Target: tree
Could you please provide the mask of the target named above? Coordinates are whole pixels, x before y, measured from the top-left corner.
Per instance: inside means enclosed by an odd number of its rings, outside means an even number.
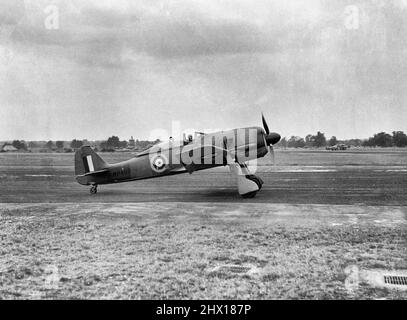
[[[305,146],[305,142],[303,138],[296,136],[291,136],[287,143],[288,147],[301,148]]]
[[[56,141],[56,146],[58,149],[62,149],[64,146],[64,142],[62,141]]]
[[[407,145],[407,135],[402,131],[393,131],[393,137],[392,135],[393,144],[397,147],[406,147]]]
[[[32,141],[31,140],[28,144],[29,149],[30,148],[34,148],[38,147],[38,144],[36,142]]]
[[[332,136],[329,141],[329,146],[333,146],[338,144],[338,140],[337,139],[335,136]]]
[[[368,138],[370,139],[365,140],[362,142],[362,146],[367,147],[371,147],[375,146],[374,139],[373,137]]]
[[[312,147],[314,144],[314,140],[315,136],[313,136],[310,134],[308,134],[305,138],[305,146],[310,147]]]
[[[104,152],[108,150],[107,142],[106,141],[102,141],[100,144],[100,148],[102,152]]]
[[[73,139],[70,145],[72,149],[80,149],[78,148],[82,147],[83,143],[81,140],[79,140]]]
[[[54,145],[52,141],[51,140],[46,143],[46,147],[49,149],[53,149],[53,145]]]
[[[391,135],[384,132],[380,132],[380,133],[374,135],[373,139],[374,143],[374,145],[382,147],[391,147],[393,143]]]
[[[357,147],[358,147],[362,146],[362,142],[363,143],[361,139],[352,139],[348,140],[345,140],[344,143],[350,146]]]
[[[314,140],[313,146],[316,147],[322,147],[326,145],[326,139],[324,135],[325,134],[318,131],[316,136],[313,136]]]
[[[279,143],[279,145],[283,148],[287,148],[288,144],[288,142],[286,138],[287,137],[285,137],[281,139]]]
[[[383,132],[379,132],[381,133],[374,134],[374,136],[363,142],[363,146],[369,147],[373,147],[377,146],[382,147],[391,147],[393,144],[393,138],[390,134]]]
[[[27,147],[24,141],[16,140],[15,139],[12,143],[12,144],[16,149],[21,150],[27,150]]]
[[[113,137],[109,137],[107,141],[107,147],[110,148],[119,148],[120,146],[120,142],[119,137],[115,136],[111,136]]]
[[[125,140],[119,142],[119,147],[122,148],[127,148],[128,144],[129,143]]]

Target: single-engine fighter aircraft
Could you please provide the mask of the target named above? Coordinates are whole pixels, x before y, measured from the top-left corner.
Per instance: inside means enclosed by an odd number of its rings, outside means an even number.
[[[191,138],[175,142],[172,138],[167,142],[158,144],[128,160],[118,163],[108,164],[88,146],[82,146],[75,154],[75,173],[78,183],[85,185],[91,185],[90,194],[96,194],[98,185],[132,181],[135,180],[146,179],[195,171],[207,169],[219,166],[229,166],[231,173],[237,177],[238,191],[240,195],[246,198],[253,198],[261,188],[264,182],[260,178],[250,172],[247,166],[247,161],[263,157],[269,152],[274,163],[274,154],[273,145],[279,142],[281,138],[278,133],[270,132],[263,114],[262,116],[263,128],[257,127],[250,127],[206,134],[201,133],[193,139]]]

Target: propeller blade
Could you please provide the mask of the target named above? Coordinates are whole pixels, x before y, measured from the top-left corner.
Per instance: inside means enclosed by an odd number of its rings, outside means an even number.
[[[272,164],[275,165],[275,158],[274,149],[272,145],[269,146],[270,157],[271,155]]]
[[[270,132],[269,129],[269,128],[266,121],[264,116],[262,112],[262,120],[263,126],[265,130],[267,136]]]

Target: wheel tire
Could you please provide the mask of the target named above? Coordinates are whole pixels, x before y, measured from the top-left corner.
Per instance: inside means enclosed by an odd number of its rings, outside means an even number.
[[[262,185],[259,179],[256,177],[256,178],[252,180],[258,185],[259,189],[259,191],[262,187]]]
[[[247,175],[246,178],[256,183],[259,189],[260,190],[261,190],[263,183],[263,181],[258,177],[254,175]]]
[[[257,192],[258,191],[252,191],[254,192],[250,192],[246,194],[242,195],[241,195],[244,199],[248,199],[253,198],[256,196]]]

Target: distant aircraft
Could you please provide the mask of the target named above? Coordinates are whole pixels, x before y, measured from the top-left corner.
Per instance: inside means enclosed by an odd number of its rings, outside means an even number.
[[[271,132],[262,113],[262,121],[264,129],[260,127],[250,127],[207,134],[199,133],[193,140],[192,135],[182,141],[176,142],[171,138],[166,142],[156,145],[128,160],[122,162],[111,164],[106,163],[103,159],[88,146],[81,147],[75,154],[75,173],[78,183],[85,185],[91,185],[90,194],[96,194],[98,185],[124,182],[165,176],[207,169],[219,166],[229,166],[231,173],[237,177],[238,191],[243,198],[253,198],[261,188],[264,182],[260,178],[250,172],[246,164],[247,161],[263,157],[269,152],[274,162],[274,153],[273,146],[282,139],[278,133]]]
[[[337,144],[339,145],[328,146],[327,145],[326,150],[332,151],[343,150],[347,150],[348,148],[348,146],[344,144]]]

